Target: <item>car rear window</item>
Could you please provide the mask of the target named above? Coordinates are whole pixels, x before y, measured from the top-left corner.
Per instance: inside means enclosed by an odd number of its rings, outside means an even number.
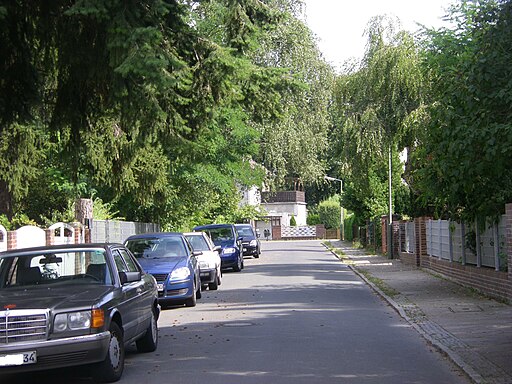
[[[133,253],[136,258],[164,258],[181,257],[187,255],[187,252],[185,248],[184,243],[180,237],[167,237],[163,238],[149,238],[131,239],[126,242],[126,247]]]

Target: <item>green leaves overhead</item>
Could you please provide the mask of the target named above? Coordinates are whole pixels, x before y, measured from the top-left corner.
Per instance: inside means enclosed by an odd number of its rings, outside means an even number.
[[[417,160],[418,170],[415,174],[424,199],[434,201],[438,210],[442,214],[469,219],[499,216],[505,203],[512,201],[512,178],[509,171],[509,165],[512,160],[512,112],[510,107],[512,100],[511,66],[512,56],[510,49],[512,42],[512,7],[509,1],[461,2],[452,8],[450,13],[454,28],[430,32],[425,59],[432,76],[435,101],[429,109],[428,135],[423,139],[424,148]]]
[[[124,218],[159,222],[169,228],[229,215],[238,207],[238,187],[262,185],[268,166],[281,178],[291,174],[306,178],[316,178],[323,168],[319,159],[325,142],[328,67],[321,61],[310,33],[297,18],[301,4],[290,0],[203,1],[149,0],[144,1],[62,0],[35,3],[17,0],[0,7],[0,133],[0,169],[9,175],[0,174],[0,196],[8,196],[10,203],[0,207],[0,212],[11,216],[18,211],[36,212],[25,197],[39,195],[48,176],[34,167],[40,161],[60,175],[57,179],[75,186],[75,195],[96,194]],[[306,52],[298,66],[293,61],[300,51]],[[287,50],[282,49],[278,37],[286,37]],[[322,116],[313,116],[312,111],[321,111]],[[302,31],[292,35],[292,27]]]

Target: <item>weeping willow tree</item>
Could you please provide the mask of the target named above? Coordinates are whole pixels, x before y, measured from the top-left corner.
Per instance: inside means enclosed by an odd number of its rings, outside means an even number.
[[[365,220],[388,212],[391,216],[393,203],[398,203],[398,198],[406,194],[401,178],[403,170],[400,166],[399,153],[415,144],[415,120],[422,114],[424,99],[424,77],[421,69],[418,49],[411,34],[400,29],[398,20],[382,17],[376,17],[370,21],[367,28],[368,42],[365,55],[359,64],[348,69],[337,79],[333,112],[336,125],[332,139],[336,141],[336,154],[341,160],[339,174],[349,179],[344,204]]]

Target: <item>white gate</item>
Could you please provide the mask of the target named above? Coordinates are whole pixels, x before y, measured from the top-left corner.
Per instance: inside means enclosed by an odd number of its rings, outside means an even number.
[[[44,230],[38,227],[34,226],[24,226],[16,230],[17,236],[16,234],[17,242],[17,249],[32,247],[41,246],[46,246],[46,235]]]
[[[4,226],[0,224],[0,252],[6,251],[7,249],[7,232]]]
[[[54,237],[54,244],[58,245],[65,244],[74,244],[74,228],[70,225],[66,223],[60,222],[52,225],[48,228],[53,231]]]

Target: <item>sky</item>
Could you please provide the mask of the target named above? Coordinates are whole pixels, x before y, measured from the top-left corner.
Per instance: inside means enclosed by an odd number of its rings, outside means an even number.
[[[442,16],[447,12],[443,11],[453,2],[449,0],[304,0],[306,7],[306,22],[318,39],[318,45],[326,60],[335,67],[339,69],[346,60],[352,58],[362,59],[366,43],[366,39],[363,35],[368,22],[373,16],[384,15],[398,16],[404,29],[414,32],[418,29],[417,23],[437,28],[443,25]]]

